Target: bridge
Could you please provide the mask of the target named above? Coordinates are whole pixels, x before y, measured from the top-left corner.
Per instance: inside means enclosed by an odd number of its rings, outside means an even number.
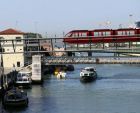
[[[127,46],[119,46],[123,44],[119,43],[115,43],[114,41],[114,46],[110,46],[106,47],[106,43],[102,42],[100,44],[98,43],[92,43],[90,42],[85,45],[85,46],[78,44],[70,44],[63,42],[63,38],[29,38],[27,39],[20,39],[20,41],[15,39],[9,40],[11,39],[5,40],[0,40],[1,55],[2,54],[15,54],[24,53],[25,57],[27,54],[27,56],[31,55],[36,54],[44,55],[44,60],[46,64],[50,65],[51,64],[75,64],[90,63],[106,64],[104,63],[111,64],[124,64],[128,63],[135,64],[140,63],[140,56],[139,58],[140,50],[140,46],[136,44],[139,42],[136,42],[133,44],[134,43],[128,41],[126,45]],[[56,52],[61,52],[65,53],[64,56],[59,57],[57,56],[53,56],[53,53],[58,53]],[[42,43],[47,42],[48,45],[49,43],[50,49],[44,49]],[[76,56],[76,53],[82,53],[80,52],[85,52],[89,54],[86,56]],[[9,52],[2,49],[5,47],[13,47],[13,50]],[[107,56],[97,55],[95,56],[91,54],[94,53],[106,53],[108,54]],[[16,50],[17,45],[18,46],[23,46],[25,50],[21,51]],[[47,53],[51,53],[51,56],[45,56],[44,54]],[[63,50],[60,49],[62,46]],[[57,47],[58,49],[56,50],[55,48]],[[111,55],[108,53],[112,53],[112,55]]]

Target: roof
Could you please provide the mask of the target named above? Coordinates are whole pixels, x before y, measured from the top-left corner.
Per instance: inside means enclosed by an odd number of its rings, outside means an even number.
[[[21,31],[10,28],[11,29],[7,29],[5,30],[0,32],[0,35],[23,35],[24,33],[25,32],[21,32]]]
[[[70,32],[87,32],[89,30],[73,30]]]
[[[96,29],[92,31],[98,31],[96,32],[101,31],[111,31],[113,29]]]
[[[85,69],[96,69],[93,67],[85,67]]]
[[[123,30],[127,31],[128,30],[135,30],[137,28],[119,28],[121,29],[117,29],[117,31],[122,31]]]

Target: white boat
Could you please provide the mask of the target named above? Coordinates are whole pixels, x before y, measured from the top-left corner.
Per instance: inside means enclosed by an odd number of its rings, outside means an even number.
[[[87,67],[83,69],[80,73],[80,81],[83,82],[90,82],[94,81],[97,77],[96,69],[93,67]]]
[[[32,80],[31,79],[31,72],[27,71],[21,71],[20,73],[19,71],[16,77],[16,85],[19,86],[27,87],[31,87]]]
[[[60,71],[59,73],[58,71],[57,78],[62,79],[64,79],[66,77],[66,73],[62,71]]]

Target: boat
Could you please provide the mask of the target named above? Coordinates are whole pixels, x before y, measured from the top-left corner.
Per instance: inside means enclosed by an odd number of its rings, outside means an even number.
[[[66,73],[64,71],[60,71],[59,73],[58,71],[57,78],[62,79],[64,79],[66,77]]]
[[[96,69],[93,67],[87,67],[83,69],[82,70],[80,73],[80,81],[83,82],[90,82],[94,81],[97,77]]]
[[[27,71],[22,71],[18,72],[18,73],[16,77],[16,84],[15,82],[16,86],[28,87],[31,87],[32,80],[31,79],[31,72]]]
[[[16,87],[13,88],[5,93],[3,103],[4,107],[8,107],[21,106],[21,107],[24,106],[28,106],[28,100],[27,93],[23,91],[23,90]]]

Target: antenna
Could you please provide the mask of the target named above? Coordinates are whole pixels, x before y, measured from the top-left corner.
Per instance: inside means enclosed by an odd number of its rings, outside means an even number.
[[[119,28],[121,29],[122,28],[122,24],[119,24]]]
[[[130,20],[128,27],[133,28],[134,26],[133,15],[131,14],[129,14],[129,22]]]
[[[36,21],[35,20],[34,25],[35,33],[39,32],[36,30],[38,30],[37,27],[38,22]]]
[[[35,30],[36,38],[38,38],[38,31],[37,26],[38,22],[36,20],[34,23]]]
[[[108,29],[109,25],[111,25],[111,22],[110,21],[106,21],[108,22],[105,22],[106,27],[107,27]]]
[[[18,29],[18,21],[16,19],[15,28],[16,29]]]

